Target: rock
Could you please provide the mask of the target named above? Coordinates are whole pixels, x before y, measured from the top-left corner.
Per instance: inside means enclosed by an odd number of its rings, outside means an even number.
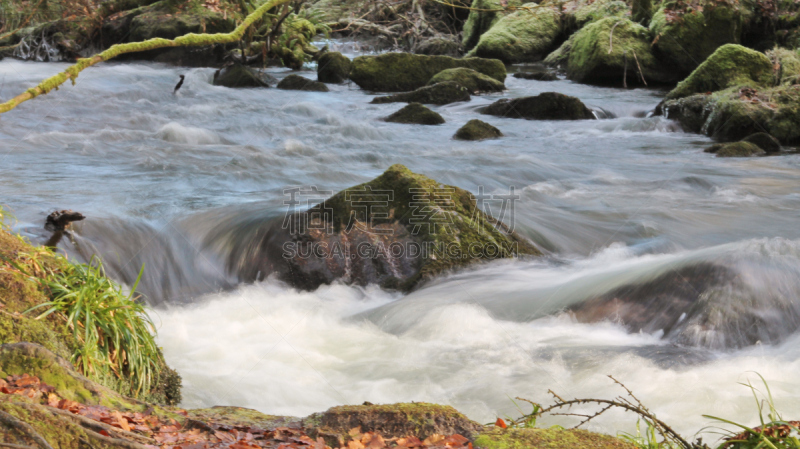
[[[631,19],[635,22],[647,27],[650,22],[653,14],[653,7],[652,0],[633,0],[631,8]]]
[[[463,37],[462,41],[464,49],[468,51],[474,48],[479,41],[481,36],[491,28],[502,17],[508,14],[502,11],[504,5],[509,6],[519,6],[523,3],[519,0],[511,0],[504,3],[502,0],[473,0],[470,9],[469,15],[463,27]]]
[[[653,15],[650,25],[651,33],[654,37],[654,47],[666,64],[678,71],[682,75],[687,75],[723,45],[740,43],[747,16],[750,12],[744,2],[735,2],[731,4],[714,0],[701,0],[700,4],[683,2],[664,2],[659,10]]]
[[[479,261],[542,254],[535,246],[477,208],[475,198],[468,192],[456,187],[448,186],[413,172],[401,165],[394,165],[376,179],[338,193],[306,211],[268,221],[257,229],[258,240],[247,239],[232,246],[228,268],[244,282],[274,276],[296,288],[311,290],[335,281],[359,285],[377,284],[381,287],[409,291],[421,283],[448,270],[469,266]],[[449,248],[447,253],[438,252],[435,248]]]
[[[743,139],[744,142],[748,142],[754,144],[760,148],[767,153],[779,153],[781,150],[781,145],[779,141],[772,136],[768,134],[763,132],[759,132],[751,135]]]
[[[625,18],[629,16],[631,9],[625,1],[619,0],[571,0],[563,4],[562,12],[566,30],[576,31],[588,24],[606,18]]]
[[[737,142],[720,144],[713,145],[705,150],[703,151],[710,153],[715,153],[717,157],[744,157],[765,154],[765,151],[758,146],[750,142],[742,141]]]
[[[684,80],[677,85],[665,98],[670,99],[682,98],[693,94],[717,91],[735,86],[746,85],[752,87],[773,85],[773,67],[768,57],[764,54],[739,45],[729,44],[719,48],[700,65]]]
[[[413,50],[414,53],[425,55],[439,55],[457,57],[463,54],[461,42],[445,37],[431,37],[433,38],[426,39],[416,44]]]
[[[486,32],[481,36],[477,44],[467,55],[488,58],[495,58],[507,63],[514,63],[534,61],[539,61],[552,51],[562,28],[559,12],[551,8],[541,7],[534,3],[529,3],[522,6],[531,6],[530,10],[525,9],[514,12],[500,19]]]
[[[773,65],[773,67],[777,67],[777,72],[775,78],[780,85],[787,85],[800,84],[800,56],[796,50],[791,50],[776,47],[766,53]]]
[[[305,91],[326,92],[330,91],[324,83],[318,81],[314,81],[296,74],[290,74],[285,77],[277,84],[276,88],[287,90],[300,90]]]
[[[63,19],[24,28],[6,37],[0,45],[7,46],[14,46],[10,54],[19,59],[49,62],[72,61],[82,56],[84,52],[90,50],[92,43],[92,33],[94,25],[90,19],[81,19],[69,20]]]
[[[437,83],[450,82],[455,82],[468,89],[471,93],[488,92],[499,92],[505,90],[504,83],[474,70],[467,68],[456,68],[444,70],[433,76],[428,83],[428,85],[433,85]]]
[[[423,87],[410,92],[396,94],[390,96],[376,97],[370,102],[374,104],[380,104],[398,102],[418,103],[427,104],[442,105],[456,102],[467,101],[471,99],[469,91],[463,86],[457,83],[451,81],[447,81]]]
[[[435,434],[442,435],[459,434],[468,438],[474,438],[484,427],[469,419],[452,407],[420,402],[418,403],[403,403],[383,405],[355,405],[333,407],[325,412],[311,415],[303,421],[311,437],[322,436],[330,446],[338,446],[339,437],[346,440],[351,429],[360,428],[361,433],[376,432],[387,438],[395,438],[413,436],[423,440]]]
[[[560,46],[546,57],[543,61],[544,64],[548,66],[561,68],[565,68],[568,62],[570,53],[571,53],[575,38],[578,33],[574,33]]]
[[[474,446],[486,449],[521,449],[525,448],[536,449],[586,448],[601,449],[637,449],[636,445],[613,436],[595,433],[580,429],[564,429],[558,426],[550,428],[512,428],[502,429],[496,428],[480,434],[475,440]]]
[[[277,79],[266,73],[240,64],[234,64],[219,70],[214,74],[213,85],[235,88],[256,87],[269,87],[277,82]]]
[[[606,18],[588,25],[575,34],[567,65],[567,77],[572,80],[585,83],[623,85],[624,78],[628,84],[643,84],[641,76],[647,83],[677,81],[677,75],[661,65],[650,49],[650,40],[647,28],[626,19],[614,18]]]
[[[454,138],[458,140],[465,140],[474,141],[487,139],[498,138],[503,136],[499,129],[485,122],[475,119],[468,122],[455,133]]]
[[[445,56],[434,56],[418,55],[407,53],[386,53],[378,56],[357,56],[353,61],[350,78],[363,89],[374,91],[393,92],[410,91],[425,86],[432,77],[443,70],[461,67],[470,68],[493,78],[501,82],[505,80],[506,72],[504,64],[500,60],[477,58],[458,59]]]
[[[534,72],[520,72],[514,73],[513,77],[520,79],[532,80],[541,81],[554,81],[558,80],[558,76],[555,73],[546,71],[538,71]]]
[[[433,125],[443,124],[445,121],[441,115],[431,110],[419,103],[411,103],[398,111],[383,119],[388,122],[408,124]]]
[[[540,120],[571,120],[596,119],[591,111],[577,98],[557,93],[548,92],[535,96],[500,100],[482,109],[480,113],[510,118],[520,118]]]
[[[187,416],[192,419],[204,422],[213,422],[217,424],[233,427],[240,426],[254,427],[264,429],[271,429],[277,427],[285,427],[296,428],[300,427],[300,418],[285,416],[268,415],[255,410],[241,407],[229,406],[215,406],[210,408],[200,409],[193,409],[187,410]]]
[[[326,52],[319,58],[317,71],[318,75],[318,81],[326,83],[344,83],[349,79],[349,75],[351,68],[351,63],[350,59],[338,52]]]

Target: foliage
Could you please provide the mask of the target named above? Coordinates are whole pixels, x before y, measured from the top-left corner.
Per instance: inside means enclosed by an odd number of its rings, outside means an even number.
[[[142,273],[129,293],[125,294],[121,287],[106,277],[101,263],[97,261],[96,266],[85,264],[73,264],[43,280],[51,293],[53,299],[28,310],[47,309],[36,318],[42,319],[54,313],[63,313],[67,320],[67,325],[80,345],[73,356],[73,363],[87,375],[98,376],[109,370],[119,378],[130,377],[137,395],[140,391],[148,391],[159,373],[159,351],[154,339],[155,328],[142,305],[136,301],[133,295]]]

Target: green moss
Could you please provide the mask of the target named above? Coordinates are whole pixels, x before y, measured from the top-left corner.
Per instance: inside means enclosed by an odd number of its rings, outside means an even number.
[[[765,154],[764,150],[763,150],[756,145],[752,143],[744,141],[727,143],[716,149],[715,153],[717,157],[744,157]]]
[[[155,38],[172,39],[191,33],[227,33],[232,31],[236,26],[232,17],[224,17],[223,14],[212,11],[206,8],[193,8],[187,11],[171,10],[164,2],[160,2],[145,8],[136,15],[131,22],[127,41],[133,43]],[[186,41],[191,41],[191,37],[187,37]]]
[[[431,110],[419,103],[411,103],[401,109],[387,117],[386,117],[385,121],[389,122],[407,124],[434,125],[445,123],[445,121],[441,116],[441,115]]]
[[[216,406],[211,408],[186,410],[189,418],[229,426],[247,426],[265,429],[269,429],[281,426],[285,426],[290,423],[299,421],[299,418],[285,416],[267,415],[252,409],[228,406]]]
[[[766,55],[739,45],[729,44],[723,46],[718,49],[683,81],[667,95],[667,99],[679,98],[699,93],[719,91],[733,86],[746,85],[753,87],[765,87],[773,84],[773,71],[772,64]]]
[[[485,33],[481,36],[477,44],[467,55],[488,58],[496,58],[508,63],[513,63],[542,60],[553,48],[562,29],[560,13],[552,8],[542,7],[534,3],[522,5],[532,8],[514,12],[500,19]]]
[[[575,448],[611,449],[635,449],[636,446],[611,436],[591,432],[579,429],[571,429],[567,430],[559,428],[547,429],[497,429],[479,435],[475,440],[474,446],[478,448],[493,449],[552,449]]]
[[[633,0],[631,10],[631,19],[635,22],[639,23],[647,27],[652,17],[653,11],[653,4],[652,0]]]
[[[666,1],[654,15],[650,24],[650,29],[655,39],[655,48],[664,60],[683,74],[687,74],[698,66],[718,48],[725,44],[740,43],[742,32],[749,15],[747,6],[738,0],[731,0],[727,2],[719,2],[715,0],[702,0],[699,5],[690,6],[687,2]]]
[[[75,422],[63,417],[55,415],[42,406],[26,403],[19,398],[12,395],[0,395],[0,410],[30,425],[36,433],[49,443],[51,447],[62,449],[82,449],[87,447],[92,440],[85,430]],[[0,423],[0,442],[11,444],[17,444],[27,447],[31,440],[29,435],[3,423]]]
[[[486,32],[507,13],[503,11],[503,5],[500,0],[473,0],[471,6],[469,15],[463,27],[463,43],[465,50],[470,50],[477,45],[482,35]],[[519,6],[523,3],[518,0],[511,0],[506,3],[507,6]]]
[[[318,75],[318,81],[326,83],[342,83],[348,80],[351,67],[351,63],[350,59],[338,52],[326,52],[319,58],[317,71]]]
[[[502,82],[505,80],[506,72],[505,66],[501,61],[494,59],[472,58],[459,59],[445,56],[438,56],[416,55],[408,53],[386,53],[378,56],[360,56],[353,59],[350,79],[362,88],[373,91],[394,92],[410,91],[425,86],[433,76],[446,69],[462,67],[470,68]]]
[[[454,82],[466,88],[471,92],[475,93],[482,92],[499,92],[505,90],[504,83],[474,70],[467,68],[456,68],[444,70],[433,76],[427,85],[433,85],[437,83],[449,82]]]
[[[775,76],[775,81],[779,84],[800,84],[800,56],[797,50],[791,50],[777,47],[767,52],[767,56],[773,64],[773,67],[778,67]]]
[[[743,141],[752,143],[756,145],[767,153],[777,153],[781,151],[781,145],[779,141],[774,137],[764,132],[759,132],[746,137]]]
[[[624,18],[630,15],[631,9],[625,1],[617,0],[576,0],[566,3],[564,10],[564,19],[566,23],[566,28],[570,30],[578,30],[590,23],[609,17]]]
[[[676,75],[660,64],[651,51],[648,30],[642,26],[629,20],[611,17],[603,19],[586,26],[575,34],[568,60],[567,73],[569,78],[576,81],[597,84],[611,84],[622,85],[624,80],[629,84],[642,84],[641,75],[647,83],[658,82],[668,82],[676,79]]]
[[[569,58],[577,33],[574,33],[555,50],[548,55],[543,61],[547,65],[554,67],[564,67],[568,64]]]
[[[458,83],[451,81],[446,81],[417,89],[411,92],[401,93],[393,95],[374,98],[371,103],[378,104],[398,102],[403,102],[429,104],[441,105],[464,101],[470,101],[471,97],[468,89]],[[495,80],[488,78],[495,82]]]
[[[485,122],[474,119],[468,122],[455,133],[454,138],[458,140],[467,140],[472,141],[496,138],[502,137],[503,135],[499,129]]]

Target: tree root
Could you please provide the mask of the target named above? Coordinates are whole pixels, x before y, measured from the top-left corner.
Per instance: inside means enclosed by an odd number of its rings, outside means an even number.
[[[42,437],[27,423],[0,409],[0,423],[4,424],[22,433],[32,439],[40,449],[53,449],[51,445]]]

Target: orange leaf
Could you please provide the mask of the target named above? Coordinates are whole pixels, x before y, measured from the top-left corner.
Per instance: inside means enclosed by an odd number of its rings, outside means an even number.
[[[504,420],[502,418],[498,418],[495,424],[495,426],[503,428],[507,428],[508,427]]]

